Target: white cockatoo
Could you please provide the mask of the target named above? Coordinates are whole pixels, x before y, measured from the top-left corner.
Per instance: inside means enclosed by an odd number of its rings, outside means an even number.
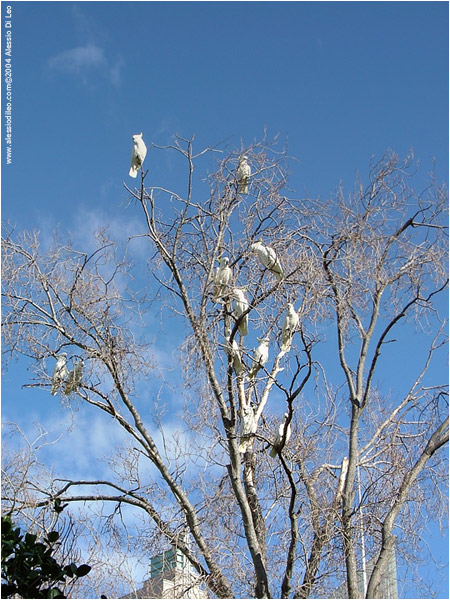
[[[140,134],[136,134],[132,136],[133,142],[133,147],[131,157],[131,165],[129,173],[129,176],[135,178],[137,177],[137,172],[142,166],[147,153],[147,148],[142,138],[142,131]]]
[[[274,442],[270,454],[273,459],[282,448],[283,438],[286,426],[286,421],[288,417],[288,413],[285,413],[282,423],[280,425]],[[289,440],[291,436],[291,428],[289,423],[286,430],[285,446]]]
[[[249,378],[254,379],[257,373],[261,367],[265,365],[268,359],[269,349],[269,338],[258,339],[258,340],[260,343],[256,349],[253,356],[252,365],[251,369],[249,373]]]
[[[280,263],[277,257],[276,253],[274,249],[268,246],[263,245],[260,240],[258,242],[251,244],[251,250],[258,255],[259,259],[263,266],[270,270],[277,278],[279,280],[283,279],[283,274]]]
[[[233,340],[231,350],[231,354],[233,362],[233,366],[236,374],[239,375],[243,370],[242,356],[241,351],[237,342],[234,338]]]
[[[249,179],[251,174],[251,170],[250,166],[247,161],[248,161],[248,157],[246,156],[239,157],[239,162],[237,170],[237,179],[240,186],[240,193],[244,194],[248,194],[248,187]]]
[[[222,259],[218,259],[219,265],[216,270],[214,278],[213,292],[214,300],[217,302],[226,292],[227,288],[231,282],[232,278],[232,271],[229,265],[229,257],[225,257]]]
[[[282,340],[281,351],[289,351],[291,347],[293,334],[298,325],[299,321],[299,317],[292,303],[288,303],[286,307],[286,313],[283,321],[282,328]]]
[[[66,380],[65,388],[64,392],[66,395],[71,393],[71,392],[76,390],[81,383],[83,373],[84,361],[79,361],[75,363],[73,369],[69,373]]]
[[[234,318],[235,317],[238,321],[243,314],[243,313],[248,310],[248,302],[246,298],[243,290],[239,288],[233,288],[233,301],[232,305]],[[248,335],[248,313],[240,320],[239,327],[239,331],[242,336]]]
[[[243,406],[241,411],[240,434],[240,438],[239,453],[245,453],[247,449],[251,437],[255,434],[257,429],[257,424],[254,409],[251,402],[249,406]]]
[[[51,395],[57,395],[58,390],[68,375],[68,370],[66,364],[67,353],[63,352],[56,356],[57,361],[53,373],[52,378]]]

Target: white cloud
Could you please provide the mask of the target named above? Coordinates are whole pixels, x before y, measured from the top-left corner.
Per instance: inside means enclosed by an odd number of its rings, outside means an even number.
[[[40,433],[45,433],[38,443],[32,443],[40,463],[50,468],[55,476],[75,480],[115,480],[108,462],[113,461],[119,469],[121,458],[137,444],[124,429],[111,417],[81,404],[73,412],[57,410],[54,414],[43,414],[39,416],[40,425],[30,422],[21,424],[26,440],[37,440]],[[220,448],[215,448],[215,442],[188,430],[173,408],[162,416],[162,428],[156,426],[145,409],[141,412],[144,425],[155,443],[164,461],[172,466],[180,461],[189,468],[185,476],[188,480],[196,479],[199,470],[204,470],[208,464],[207,456],[221,452]],[[142,458],[139,469],[141,474],[146,481],[160,481],[161,476],[156,466]],[[12,448],[24,448],[24,441],[17,431],[8,444]],[[4,435],[6,435],[8,423],[4,423]],[[153,412],[150,405],[148,412]],[[11,432],[16,430],[10,426]]]
[[[89,41],[83,45],[64,51],[52,57],[48,61],[48,65],[51,70],[74,74],[81,77],[84,83],[87,83],[87,78],[88,72],[102,73],[107,80],[112,84],[116,86],[120,84],[121,78],[121,69],[123,65],[123,59],[119,56],[114,62],[106,58],[104,49],[95,43]]]
[[[104,66],[107,62],[105,58],[103,49],[91,43],[88,43],[84,46],[79,46],[61,53],[49,59],[49,63],[50,67],[62,70],[66,70],[74,72],[79,72],[83,69]]]

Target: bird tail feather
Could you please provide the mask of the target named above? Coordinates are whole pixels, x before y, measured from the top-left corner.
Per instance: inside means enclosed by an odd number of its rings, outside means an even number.
[[[292,341],[292,335],[288,336],[290,337],[285,337],[282,341],[281,350],[285,352],[289,351],[291,349]]]
[[[244,336],[248,335],[248,327],[246,322],[242,322],[239,326],[239,331],[242,336]]]
[[[137,170],[136,168],[132,166],[129,171],[129,176],[135,178],[137,177]]]
[[[277,450],[275,446],[273,446],[270,453],[270,457],[275,458],[277,454]]]

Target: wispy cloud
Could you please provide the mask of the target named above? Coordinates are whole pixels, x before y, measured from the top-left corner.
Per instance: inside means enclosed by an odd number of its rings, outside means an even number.
[[[52,70],[76,75],[82,79],[85,84],[88,82],[88,75],[93,72],[102,74],[113,86],[119,86],[121,79],[121,69],[123,64],[123,60],[120,56],[114,61],[109,60],[106,56],[103,48],[94,42],[87,42],[87,43],[62,52],[48,59],[48,67]]]
[[[66,71],[78,73],[83,69],[90,68],[104,67],[107,63],[105,58],[103,49],[92,43],[88,43],[83,46],[79,46],[61,53],[49,59],[49,67]]]

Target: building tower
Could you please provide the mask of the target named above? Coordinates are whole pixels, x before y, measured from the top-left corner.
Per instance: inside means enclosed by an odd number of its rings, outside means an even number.
[[[208,597],[205,591],[199,584],[199,578],[190,564],[186,556],[178,548],[174,547],[169,550],[163,552],[151,558],[150,573],[150,578],[144,581],[142,588],[123,597],[126,598],[134,598],[138,599],[151,598],[191,599],[204,599]]]

